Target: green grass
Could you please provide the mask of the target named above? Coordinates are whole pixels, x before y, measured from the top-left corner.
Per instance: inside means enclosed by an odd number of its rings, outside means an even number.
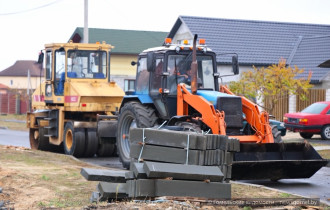
[[[330,159],[330,150],[322,150],[320,151],[317,152],[321,155],[322,158],[326,159]]]
[[[12,130],[28,131],[28,128],[26,126],[26,122],[25,124],[26,119],[26,115],[7,114],[8,115],[0,115],[1,128],[2,127],[4,127],[9,129]],[[12,122],[11,120],[25,121],[23,122],[25,123],[21,122]]]

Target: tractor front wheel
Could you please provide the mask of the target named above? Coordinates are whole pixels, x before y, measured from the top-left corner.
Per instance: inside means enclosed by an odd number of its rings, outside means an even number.
[[[45,128],[41,127],[42,128],[36,129],[30,128],[29,131],[29,136],[31,149],[37,150],[50,151],[50,149],[49,138],[44,136],[45,132]]]
[[[129,132],[131,127],[146,128],[153,127],[156,123],[157,119],[158,119],[153,108],[143,105],[138,102],[129,102],[122,107],[121,111],[120,109],[120,114],[118,122],[117,137],[117,151],[119,158],[122,163],[123,167],[128,169],[130,164],[130,151]]]

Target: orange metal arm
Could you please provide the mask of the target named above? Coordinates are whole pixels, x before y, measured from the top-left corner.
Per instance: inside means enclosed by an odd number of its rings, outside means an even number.
[[[271,128],[269,124],[269,116],[267,112],[262,112],[260,113],[258,106],[254,103],[243,96],[240,96],[242,100],[242,110],[246,117],[246,121],[251,125],[252,129],[256,131],[255,135],[258,137],[259,141],[256,142],[265,143],[272,143],[274,142]],[[221,85],[220,88],[220,92],[227,93],[225,94],[236,95],[230,91],[227,86]]]
[[[217,134],[226,135],[225,122],[224,120],[225,114],[224,112],[221,112],[215,109],[213,105],[202,97],[191,93],[188,91],[184,84],[178,84],[177,91],[177,115],[188,115],[188,105],[189,105],[199,112],[202,116],[202,120],[205,124],[211,128],[213,134]]]

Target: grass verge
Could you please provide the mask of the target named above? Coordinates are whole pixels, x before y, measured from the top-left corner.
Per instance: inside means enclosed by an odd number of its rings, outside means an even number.
[[[26,122],[25,124],[26,119],[26,115],[20,115],[9,114],[5,115],[0,115],[0,127],[5,128],[12,129],[10,130],[28,131],[28,129],[26,126]]]

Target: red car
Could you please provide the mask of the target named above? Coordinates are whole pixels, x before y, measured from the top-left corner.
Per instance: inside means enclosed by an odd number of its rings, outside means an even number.
[[[314,134],[320,134],[323,140],[330,140],[330,101],[325,101],[323,102],[317,102],[310,105],[300,112],[296,113],[288,113],[284,115],[284,119],[285,127],[289,130],[295,132],[299,132],[301,137],[306,139],[310,139]]]

